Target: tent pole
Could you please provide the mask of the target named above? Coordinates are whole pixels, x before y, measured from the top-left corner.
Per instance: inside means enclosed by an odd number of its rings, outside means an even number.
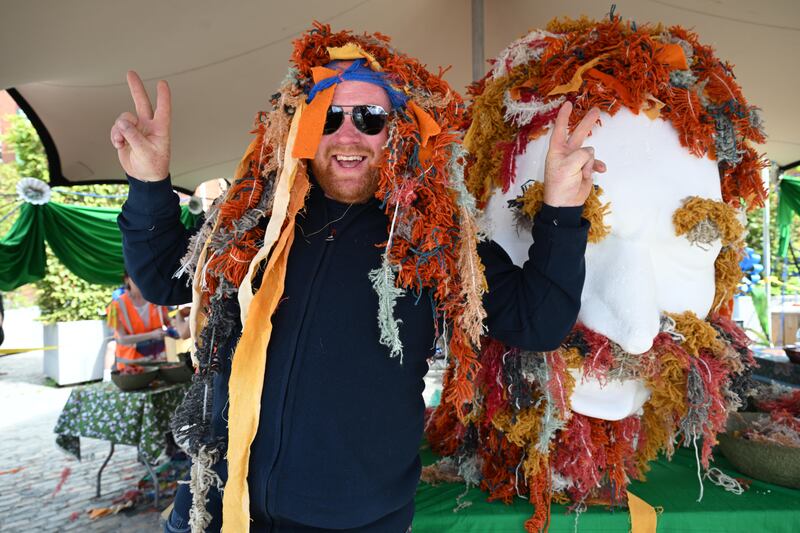
[[[781,307],[780,312],[780,342],[779,346],[782,347],[794,341],[793,340],[787,341],[785,333],[785,318],[786,296],[786,286],[788,279],[788,254],[782,258],[781,285],[781,296],[780,303]],[[778,179],[782,176],[782,171],[779,167],[775,172],[777,176],[776,183],[776,193],[778,197],[778,205],[780,205],[780,188],[777,183]]]
[[[484,0],[471,0],[471,20],[472,68],[472,77],[473,81],[477,81],[484,76],[485,61],[484,56]]]
[[[770,199],[773,174],[777,174],[777,168],[774,164],[769,167],[762,170],[762,178],[764,182],[767,194],[763,212],[762,247],[762,260],[764,267],[764,278],[766,281],[766,310],[767,318],[766,322],[767,330],[766,332],[770,347],[773,347],[771,302],[770,292],[771,280],[771,265],[770,232]]]

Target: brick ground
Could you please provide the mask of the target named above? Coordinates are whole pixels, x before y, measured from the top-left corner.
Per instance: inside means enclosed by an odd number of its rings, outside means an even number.
[[[131,515],[121,514],[90,520],[87,514],[88,509],[110,506],[112,500],[127,490],[133,489],[145,470],[136,460],[136,448],[128,446],[117,446],[114,455],[104,471],[101,498],[94,500],[96,473],[109,451],[108,442],[81,438],[82,462],[71,458],[56,447],[53,429],[59,414],[70,393],[70,387],[59,388],[47,386],[42,373],[42,352],[0,357],[0,473],[21,467],[20,472],[0,474],[0,532],[59,532],[63,531],[116,532],[124,533],[161,531],[158,512],[151,508],[137,510]],[[65,467],[72,470],[58,494],[54,494]]]

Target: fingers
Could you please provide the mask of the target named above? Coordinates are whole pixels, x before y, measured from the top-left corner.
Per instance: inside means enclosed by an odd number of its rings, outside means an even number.
[[[581,168],[582,179],[592,181],[593,173],[604,173],[607,169],[606,164],[602,161],[594,158],[594,149],[588,146],[587,149],[591,149],[591,156],[589,157]]]
[[[150,100],[140,77],[135,71],[131,70],[127,72],[127,81],[131,95],[133,99],[137,113],[142,119],[153,119],[153,112]]]
[[[590,178],[593,172],[602,173],[607,172],[607,165],[601,160],[595,158],[594,147],[583,147],[573,152],[562,160],[562,165],[565,171],[565,175],[574,175],[581,173],[584,178]]]
[[[590,156],[581,168],[582,180],[592,180],[592,174],[595,162],[594,153],[593,149]]]
[[[121,132],[116,123],[111,129],[110,136],[111,142],[115,149],[119,150],[125,146],[125,142],[124,137]]]
[[[599,119],[600,115],[600,111],[596,108],[591,108],[586,114],[580,122],[575,128],[567,143],[568,150],[575,150],[581,147],[589,133]]]
[[[157,91],[156,108],[154,118],[157,124],[156,127],[168,130],[171,119],[171,92],[169,86],[166,81],[160,80],[157,85]]]
[[[112,145],[117,149],[122,149],[125,145],[125,138],[122,132],[122,126],[125,122],[138,126],[138,119],[133,113],[125,112],[118,117],[111,129],[111,133],[110,133]]]
[[[144,152],[148,149],[149,143],[145,137],[132,121],[124,119],[118,119],[115,126],[124,139],[124,142],[128,143],[134,151]]]
[[[558,149],[566,144],[567,138],[569,119],[572,110],[572,106],[571,102],[567,101],[560,108],[554,123],[553,130],[550,141],[550,149],[554,148]]]
[[[590,169],[591,169],[595,161],[594,156],[594,148],[590,147],[584,147],[576,150],[566,157],[563,160],[562,164],[565,170],[565,174],[570,175],[575,175],[582,172],[584,167],[588,164]]]
[[[593,167],[593,171],[598,173],[602,173],[606,172],[607,168],[606,164],[603,161],[595,159]]]
[[[576,205],[581,205],[585,204],[586,200],[592,191],[594,184],[591,178],[589,179],[584,179],[581,181],[575,201]]]

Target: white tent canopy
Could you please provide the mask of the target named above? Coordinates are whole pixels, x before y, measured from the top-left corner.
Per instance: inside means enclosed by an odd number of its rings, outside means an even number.
[[[168,79],[173,91],[173,149],[172,172],[175,184],[189,190],[209,178],[229,177],[247,145],[255,111],[268,108],[269,95],[275,91],[286,72],[292,40],[315,20],[331,24],[333,28],[384,33],[392,37],[397,48],[426,62],[430,68],[452,65],[445,78],[461,93],[472,78],[473,37],[471,8],[482,8],[484,35],[483,48],[488,60],[513,39],[557,16],[606,16],[611,3],[586,0],[537,1],[525,0],[297,0],[290,2],[247,0],[224,2],[189,0],[114,2],[99,0],[4,0],[3,7],[4,30],[0,34],[0,87],[9,89],[35,123],[47,147],[53,184],[119,181],[123,176],[107,134],[117,114],[132,108],[125,81],[126,69],[137,69],[153,93],[156,79]],[[800,55],[800,6],[792,0],[639,0],[619,3],[615,12],[638,23],[659,22],[695,28],[704,43],[715,45],[719,56],[731,62],[749,101],[763,108],[769,142],[761,149],[781,166],[800,160],[800,134],[796,87],[800,87],[796,58]]]

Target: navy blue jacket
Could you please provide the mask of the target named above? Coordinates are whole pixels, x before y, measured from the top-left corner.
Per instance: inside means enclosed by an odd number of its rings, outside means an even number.
[[[323,528],[363,531],[404,531],[413,516],[413,500],[421,466],[417,451],[423,432],[423,380],[434,345],[434,319],[429,294],[402,296],[395,307],[405,354],[402,366],[379,341],[378,301],[366,273],[380,266],[382,248],[375,245],[386,241],[388,220],[376,201],[350,207],[326,198],[317,185],[313,186],[304,211],[298,217],[295,239],[290,252],[283,299],[273,318],[258,433],[251,447],[249,483],[253,531],[281,531],[280,524],[297,523]],[[490,335],[511,345],[533,350],[555,350],[577,318],[584,275],[584,254],[589,224],[580,218],[581,208],[544,208],[537,217],[529,260],[519,269],[498,245],[490,241],[478,246],[490,288],[484,300]],[[130,192],[119,219],[127,269],[148,301],[160,304],[180,304],[191,300],[188,280],[172,278],[187,247],[188,233],[179,222],[179,205],[169,180],[150,184],[129,178]],[[215,384],[213,425],[215,433],[227,434],[227,382],[237,334],[221,348],[225,365]],[[216,517],[209,530],[220,528],[220,496],[213,490],[208,508]],[[185,485],[176,499],[176,513],[187,518],[190,501]],[[217,469],[225,479],[226,469],[222,460]]]

